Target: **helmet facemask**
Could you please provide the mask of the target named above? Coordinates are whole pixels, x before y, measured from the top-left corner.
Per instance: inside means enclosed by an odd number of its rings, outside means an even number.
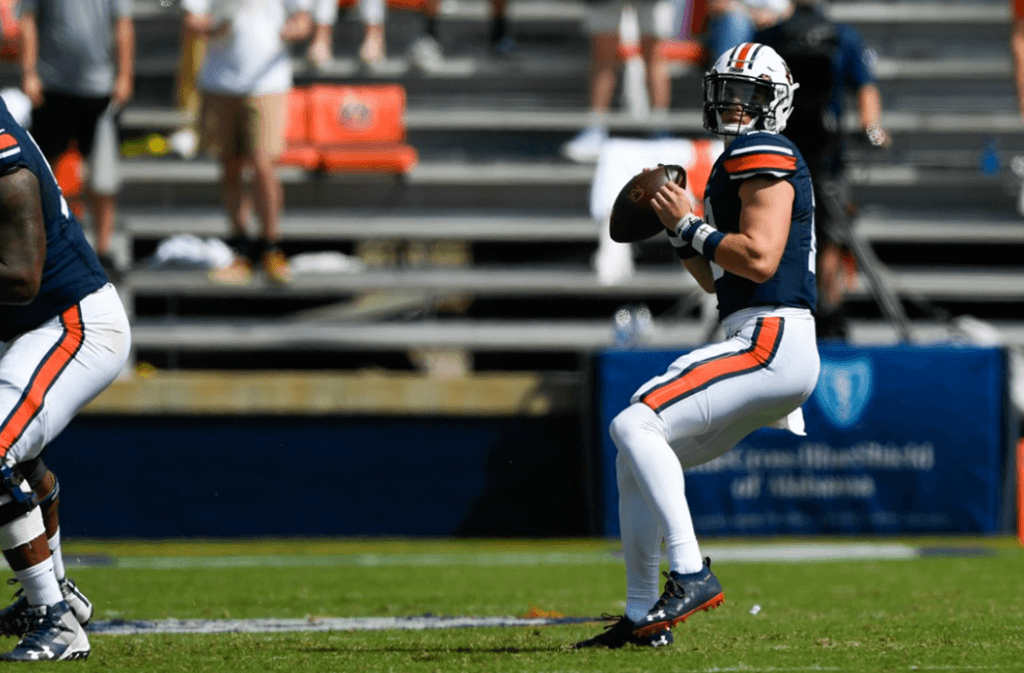
[[[709,75],[704,81],[705,120],[714,123],[712,131],[724,135],[736,136],[754,130],[774,130],[775,125],[774,102],[776,97],[773,84],[766,80],[756,80],[748,77],[724,75]],[[724,117],[731,114],[734,120],[726,121]],[[708,115],[712,115],[713,119],[707,119]]]

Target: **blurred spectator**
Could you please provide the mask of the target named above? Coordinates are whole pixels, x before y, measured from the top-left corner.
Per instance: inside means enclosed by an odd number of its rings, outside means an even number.
[[[599,0],[588,2],[586,28],[591,37],[591,65],[589,85],[589,106],[591,121],[580,133],[562,147],[562,154],[573,161],[582,163],[595,162],[604,143],[608,138],[607,117],[615,90],[620,62],[618,50],[620,25],[625,0]],[[673,27],[671,20],[661,21],[660,0],[633,0],[632,4],[636,12],[640,31],[640,46],[644,62],[648,93],[653,119],[667,114],[671,96],[671,82],[667,63],[661,53],[660,44],[669,37]],[[664,15],[671,16],[671,9]]]
[[[1010,0],[1012,25],[1010,43],[1018,102],[1018,109],[1024,122],[1024,0]]]
[[[704,41],[712,64],[722,53],[735,46],[752,40],[756,31],[765,29],[777,22],[782,14],[787,10],[788,0],[708,0],[707,11],[707,25]]]
[[[858,31],[850,25],[832,23],[824,14],[820,0],[791,0],[778,24],[755,35],[754,40],[773,47],[786,61],[799,87],[794,100],[794,110],[784,132],[799,148],[811,171],[815,192],[816,212],[818,307],[816,320],[819,338],[847,339],[848,329],[843,310],[843,300],[852,275],[852,257],[849,250],[853,204],[851,189],[845,171],[845,148],[842,131],[845,98],[849,92],[855,96],[861,139],[874,148],[887,147],[892,141],[881,125],[881,100],[873,68],[874,57]]]
[[[410,60],[420,69],[429,72],[437,71],[443,63],[444,53],[438,33],[438,20],[440,16],[442,0],[423,0],[424,25],[423,34],[410,45],[408,52]],[[491,18],[492,22],[489,37],[490,48],[498,56],[513,56],[518,47],[508,31],[507,10],[507,0],[490,0]]]
[[[134,25],[131,14],[132,0],[21,0],[20,7],[22,89],[33,104],[31,132],[51,167],[72,142],[89,162],[89,200],[95,237],[94,248],[104,268],[113,279],[117,277],[118,269],[111,252],[116,215],[116,196],[119,186],[116,158],[118,145],[115,120],[117,112],[133,96],[134,76]]]
[[[189,29],[183,21],[180,50],[175,79],[175,106],[189,119],[198,120],[201,107],[201,93],[197,86],[197,78],[203,63],[206,49],[206,40],[204,34]],[[338,14],[338,0],[314,0],[313,17],[313,37],[306,50],[306,57],[313,68],[323,68],[333,56],[333,30]],[[195,156],[198,148],[198,134],[195,121],[171,134],[168,140],[170,148],[183,158],[190,159]],[[383,8],[384,0],[361,0],[361,6],[378,5]]]
[[[220,157],[222,169],[222,196],[230,218],[231,236],[229,243],[237,254],[233,264],[210,274],[217,283],[244,284],[251,279],[253,266],[259,263],[269,281],[281,284],[291,282],[291,268],[279,245],[279,220],[284,192],[275,171],[275,160],[283,150],[288,95],[293,83],[288,43],[306,40],[312,31],[312,0],[268,0],[257,3],[239,3],[226,0],[183,0],[186,28],[207,38],[206,56],[198,80],[203,97],[201,119],[202,149]],[[250,238],[248,231],[250,197],[243,181],[243,169],[252,168],[254,189],[253,201],[263,229],[257,239]]]

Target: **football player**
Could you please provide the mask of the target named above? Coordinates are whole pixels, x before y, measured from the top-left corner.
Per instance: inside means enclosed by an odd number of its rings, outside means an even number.
[[[52,172],[32,137],[13,119],[6,106],[0,101],[0,549],[21,585],[15,602],[0,612],[0,634],[22,636],[13,650],[0,655],[0,660],[21,661],[83,659],[91,650],[83,625],[92,617],[93,607],[64,572],[57,512],[59,489],[57,480],[40,456],[48,443],[63,430],[80,409],[114,380],[128,359],[130,343],[129,322],[120,299],[62,195]]]
[[[747,42],[724,53],[703,79],[703,122],[707,130],[726,137],[727,144],[710,173],[704,196],[704,220],[694,214],[686,190],[671,181],[662,187],[651,201],[682,263],[705,291],[716,294],[726,340],[699,348],[673,362],[665,373],[644,383],[610,424],[610,434],[618,450],[616,462],[621,534],[627,574],[626,614],[596,637],[577,643],[577,647],[663,646],[672,643],[671,627],[696,612],[722,605],[725,592],[699,547],[685,493],[684,469],[719,457],[752,431],[771,424],[803,433],[802,403],[813,393],[819,370],[814,314],[816,301],[815,272],[814,203],[808,169],[796,146],[781,134],[791,113],[795,83],[785,62],[772,48]],[[659,565],[662,539],[668,552],[669,570],[663,592],[659,595]]]

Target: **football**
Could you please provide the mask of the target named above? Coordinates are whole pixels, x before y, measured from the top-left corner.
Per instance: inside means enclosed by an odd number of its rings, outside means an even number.
[[[657,168],[642,172],[632,177],[623,187],[617,196],[613,204],[610,221],[610,235],[614,241],[622,243],[637,242],[651,237],[665,229],[650,204],[651,199],[661,186],[670,181],[686,187],[686,170],[678,165],[667,165],[659,164]]]

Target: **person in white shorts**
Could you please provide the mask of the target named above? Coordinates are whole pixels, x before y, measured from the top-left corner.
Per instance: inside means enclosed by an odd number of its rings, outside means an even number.
[[[577,643],[577,647],[663,646],[672,643],[671,627],[698,611],[716,607],[725,602],[723,588],[700,551],[686,497],[684,469],[719,457],[752,431],[773,424],[803,433],[800,406],[815,390],[820,364],[815,337],[815,258],[813,190],[809,170],[794,143],[780,134],[791,112],[796,85],[785,62],[770,47],[746,42],[723,54],[704,78],[704,127],[727,138],[727,146],[714,165],[704,194],[705,221],[693,214],[688,193],[673,182],[659,189],[652,202],[677,255],[705,292],[716,294],[726,341],[698,348],[674,361],[665,373],[643,384],[632,397],[631,404],[611,421],[609,432],[618,450],[616,462],[621,535],[627,574],[626,613],[599,636]],[[668,552],[669,571],[663,593],[658,594],[661,541]]]
[[[602,146],[609,136],[607,118],[617,83],[620,60],[618,52],[620,23],[625,5],[630,4],[635,11],[640,32],[640,47],[644,62],[647,89],[651,110],[652,123],[656,125],[658,119],[666,116],[671,98],[671,82],[668,64],[661,51],[660,44],[671,36],[673,25],[671,4],[662,0],[601,0],[588,3],[585,27],[591,38],[591,64],[589,84],[589,124],[561,148],[562,154],[572,161],[581,163],[596,162]],[[664,135],[664,131],[654,132]]]
[[[84,627],[92,617],[93,605],[66,575],[61,550],[58,513],[59,491],[58,481],[42,460],[43,451],[81,409],[112,382],[127,362],[130,348],[130,326],[123,305],[63,197],[44,156],[28,132],[15,121],[4,104],[0,103],[0,212],[0,356],[0,549],[21,586],[15,602],[0,612],[0,634],[21,636],[15,649],[0,655],[2,661],[78,660],[89,656],[90,646]]]

